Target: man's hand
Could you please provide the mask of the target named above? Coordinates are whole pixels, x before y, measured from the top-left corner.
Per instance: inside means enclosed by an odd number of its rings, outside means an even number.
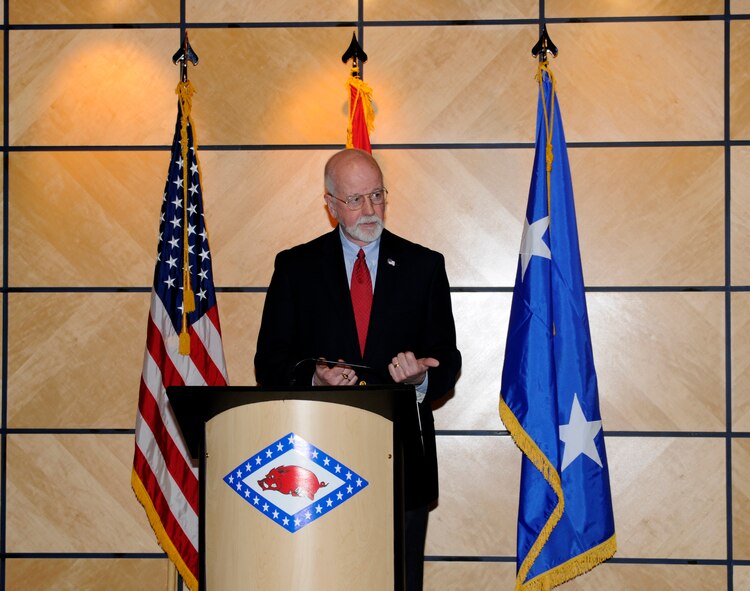
[[[411,351],[398,353],[392,360],[388,367],[389,373],[395,382],[412,385],[418,385],[422,383],[426,376],[428,369],[439,366],[439,360],[429,357],[417,359]]]
[[[323,360],[316,364],[316,370],[312,380],[313,386],[350,386],[357,383],[358,378],[353,368],[346,365],[339,365]],[[338,362],[345,362],[342,358]]]

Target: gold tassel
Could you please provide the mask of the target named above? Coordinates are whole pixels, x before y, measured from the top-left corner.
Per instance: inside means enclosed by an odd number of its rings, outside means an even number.
[[[374,131],[374,110],[372,104],[372,89],[356,75],[357,69],[353,69],[350,77],[347,82],[346,86],[350,91],[350,105],[347,129],[347,137],[346,148],[353,148],[353,120],[356,109],[357,102],[361,101],[366,124],[369,135]],[[357,93],[353,102],[351,100],[351,88],[356,89]]]
[[[183,355],[190,355],[190,336],[187,330],[185,325],[183,325],[183,329],[179,336],[179,353]]]

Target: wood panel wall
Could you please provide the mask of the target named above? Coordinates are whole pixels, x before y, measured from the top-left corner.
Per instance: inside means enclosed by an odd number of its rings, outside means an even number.
[[[201,64],[191,70],[207,217],[229,375],[234,385],[255,384],[252,363],[263,300],[275,252],[329,230],[321,196],[323,162],[345,140],[347,68],[339,59],[356,29],[369,56],[363,75],[374,90],[377,115],[372,141],[391,193],[386,223],[394,231],[445,253],[465,368],[453,396],[436,411],[442,496],[429,524],[425,589],[512,589],[520,456],[496,414],[504,345],[532,162],[537,88],[531,51],[543,16],[561,55],[553,62],[568,142],[613,491],[619,551],[616,559],[562,588],[569,590],[608,589],[737,591],[750,588],[750,173],[750,0],[413,0],[407,3],[378,0],[121,0],[6,0],[2,4],[2,304],[2,525],[0,529],[0,590],[92,589],[157,591],[167,589],[167,563],[129,486],[135,415],[161,199],[176,111],[177,68],[170,63],[185,23]]]

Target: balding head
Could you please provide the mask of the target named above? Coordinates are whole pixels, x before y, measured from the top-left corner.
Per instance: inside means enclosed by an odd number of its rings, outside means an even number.
[[[382,187],[383,181],[382,172],[377,162],[369,152],[355,148],[348,148],[335,153],[326,163],[324,171],[324,184],[326,192],[339,196],[342,180],[346,181],[353,175],[367,171],[371,173],[375,171],[380,180],[379,183]]]

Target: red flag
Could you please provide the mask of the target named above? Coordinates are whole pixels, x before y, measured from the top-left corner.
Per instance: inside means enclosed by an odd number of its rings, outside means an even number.
[[[156,261],[136,422],[134,463],[131,481],[134,492],[145,509],[158,541],[190,589],[197,591],[199,563],[198,547],[199,493],[197,462],[192,461],[166,396],[166,388],[175,385],[197,385],[222,386],[228,384],[207,233],[203,213],[200,166],[197,155],[197,142],[190,112],[193,86],[187,81],[178,84],[179,105],[171,158],[161,212],[160,237]]]
[[[374,128],[374,114],[372,104],[372,91],[370,87],[355,75],[355,69],[347,82],[350,93],[349,111],[346,148],[358,148],[372,153],[369,134]]]

